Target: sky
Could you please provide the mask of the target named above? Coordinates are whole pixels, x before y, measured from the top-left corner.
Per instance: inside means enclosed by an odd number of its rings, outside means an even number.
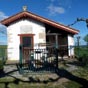
[[[0,0],[0,20],[2,20],[13,15],[18,13],[22,11],[22,7],[26,5],[29,12],[31,12],[38,15],[49,19],[62,24],[66,25],[66,26],[73,23],[77,18],[82,18],[87,19],[88,17],[88,11],[87,13],[88,5],[88,0]],[[71,26],[71,27],[76,29],[80,31],[78,35],[74,36],[76,42],[76,40],[77,36],[81,36],[80,40],[80,44],[85,44],[84,40],[83,42],[83,38],[87,33],[88,35],[88,28],[86,27],[86,23],[84,20],[83,22],[79,22]],[[6,43],[7,38],[6,35],[6,27],[0,24],[0,43]]]

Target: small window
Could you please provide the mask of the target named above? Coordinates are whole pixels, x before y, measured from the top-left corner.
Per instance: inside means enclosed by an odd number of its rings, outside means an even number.
[[[23,37],[22,41],[23,39],[23,46],[26,47],[32,47],[32,37]]]

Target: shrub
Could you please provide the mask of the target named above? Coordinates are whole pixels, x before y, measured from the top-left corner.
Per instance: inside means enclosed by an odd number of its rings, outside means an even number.
[[[3,69],[3,62],[4,61],[0,60],[0,70]]]
[[[83,55],[78,57],[78,59],[84,66],[88,66],[88,55],[84,54]]]

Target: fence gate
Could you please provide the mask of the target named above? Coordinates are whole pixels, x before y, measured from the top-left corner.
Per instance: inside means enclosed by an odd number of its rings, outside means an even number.
[[[48,71],[55,72],[58,67],[58,54],[57,49],[53,48],[41,49],[23,49],[23,47],[21,47],[20,50],[20,62],[18,66],[19,71],[20,73],[29,72],[40,72],[40,71],[42,72],[45,71],[43,72]]]

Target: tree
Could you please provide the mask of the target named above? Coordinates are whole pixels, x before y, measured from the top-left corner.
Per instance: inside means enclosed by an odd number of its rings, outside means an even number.
[[[71,26],[77,23],[77,22],[84,21],[86,24],[87,29],[88,27],[88,19],[82,18],[77,18],[76,21],[75,21],[71,24],[67,25],[70,26]]]
[[[84,40],[87,44],[88,47],[88,33],[84,38]]]

